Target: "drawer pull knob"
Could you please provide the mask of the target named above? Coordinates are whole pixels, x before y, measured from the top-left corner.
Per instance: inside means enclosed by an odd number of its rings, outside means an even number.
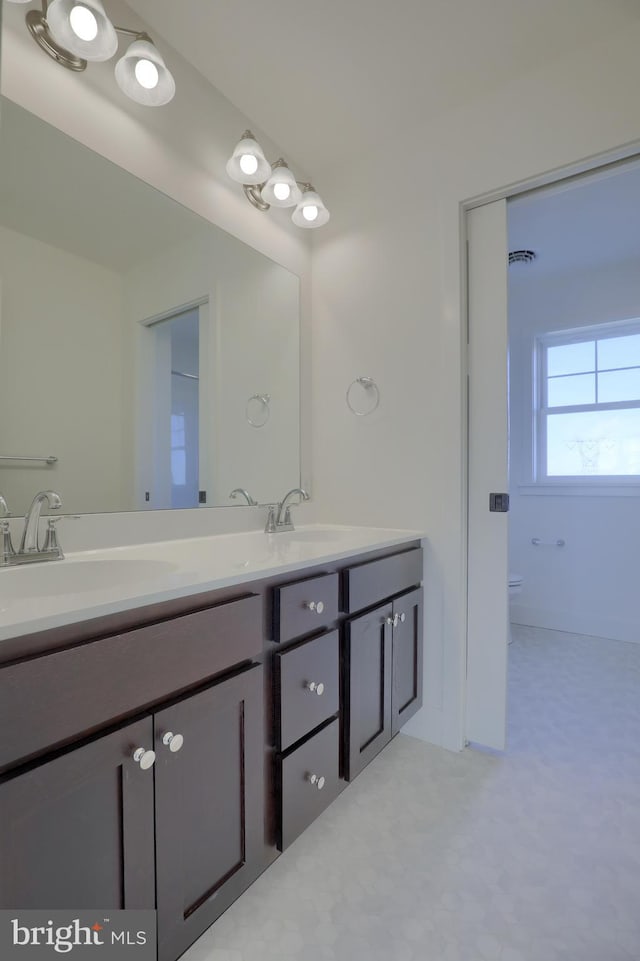
[[[133,752],[133,758],[140,766],[141,770],[149,770],[154,764],[156,756],[154,750],[146,750],[140,746]]]
[[[307,779],[311,785],[316,787],[318,790],[322,790],[325,785],[325,779],[323,775],[319,777],[315,774],[307,774]]]
[[[322,697],[325,688],[322,682],[317,683],[312,680],[305,685],[308,691]]]
[[[168,732],[163,735],[162,741],[163,745],[167,746],[172,753],[178,752],[182,748],[184,741],[182,734],[173,734],[172,732]]]
[[[309,601],[306,606],[309,610],[318,614],[322,614],[324,610],[324,602],[320,601],[316,602],[314,601]]]

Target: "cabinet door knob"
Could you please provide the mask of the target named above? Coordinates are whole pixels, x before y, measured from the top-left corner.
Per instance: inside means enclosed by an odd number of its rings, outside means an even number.
[[[395,621],[393,617],[389,616],[387,617],[386,618],[386,624],[391,627],[395,626]]]
[[[156,756],[154,750],[146,750],[140,746],[133,752],[133,759],[139,764],[141,769],[144,770],[150,769],[154,764]]]
[[[316,787],[318,790],[322,790],[325,785],[325,779],[323,775],[319,777],[315,774],[312,773],[307,775],[307,779],[311,785]]]
[[[309,601],[306,606],[309,610],[318,614],[322,614],[324,610],[324,602],[320,601],[316,602],[314,601]]]
[[[406,614],[407,613],[403,612],[396,616],[398,616],[400,622],[403,623],[405,622],[406,618]]]
[[[325,688],[322,682],[317,683],[312,680],[305,685],[308,691],[322,697]]]
[[[182,748],[184,741],[182,734],[173,734],[172,732],[168,732],[163,735],[162,741],[163,745],[167,746],[172,753],[178,752]]]

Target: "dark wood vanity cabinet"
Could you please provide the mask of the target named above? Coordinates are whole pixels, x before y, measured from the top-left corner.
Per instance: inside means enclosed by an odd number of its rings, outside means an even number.
[[[293,580],[279,577],[214,591],[31,636],[0,649],[0,825],[0,908],[157,908],[158,961],[174,961],[273,861],[336,797],[422,703],[422,552],[415,544],[303,572]]]
[[[0,755],[5,772],[0,781],[0,904],[1,908],[157,908],[159,961],[174,961],[266,867],[265,806],[265,732],[262,595],[233,597],[186,613],[0,667],[1,710],[14,713]],[[107,734],[93,733],[96,725],[110,729]],[[138,715],[128,724],[122,715]]]
[[[422,590],[423,551],[417,547],[345,567],[339,574],[326,574],[280,586],[274,593],[274,639],[282,643],[274,656],[274,705],[279,849],[284,850],[391,739],[422,704],[423,641]],[[316,623],[336,625],[334,630],[303,638]],[[350,615],[363,610],[358,616],[340,617],[338,609]]]
[[[0,905],[9,908],[157,908],[159,961],[173,961],[247,888],[264,867],[264,779],[263,669],[259,664],[137,722],[0,783],[0,823],[11,828],[0,833]],[[139,749],[147,753],[137,762],[134,757]],[[148,767],[150,752],[155,752],[155,762]]]
[[[345,624],[344,649],[344,749],[346,778],[351,781],[379,752],[423,704],[423,596],[421,587],[416,587],[349,620]],[[418,549],[361,565],[344,573],[348,587],[345,591],[346,604],[352,611],[360,604],[367,604],[378,595],[386,596],[420,581],[422,574],[422,551]]]
[[[0,904],[1,908],[32,909],[154,908],[155,904],[153,803],[154,799],[153,768],[144,770],[132,757],[137,747],[152,748],[154,727],[149,716],[0,783]]]
[[[392,736],[396,734],[409,718],[414,715],[423,703],[423,595],[422,588],[418,588],[394,600],[392,618],[392,707],[391,730]]]
[[[256,665],[234,677],[154,714],[156,859],[159,961],[174,961],[254,880],[262,865],[264,794],[263,670]],[[184,741],[175,751],[177,737]]]

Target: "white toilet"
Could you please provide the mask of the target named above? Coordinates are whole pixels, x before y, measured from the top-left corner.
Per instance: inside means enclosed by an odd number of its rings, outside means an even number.
[[[521,575],[510,573],[508,581],[509,597],[510,606],[511,606],[512,598],[521,593],[523,580]],[[508,633],[508,643],[511,644],[513,639],[511,633],[511,617],[509,618]]]

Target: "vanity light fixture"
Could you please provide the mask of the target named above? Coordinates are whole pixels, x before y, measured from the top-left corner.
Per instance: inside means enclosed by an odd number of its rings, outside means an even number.
[[[41,0],[41,10],[33,9],[26,13],[26,24],[34,40],[56,62],[70,70],[80,72],[85,70],[89,61],[107,61],[116,54],[118,47],[118,34],[134,39],[115,66],[115,78],[119,87],[129,97],[142,105],[159,106],[168,103],[175,95],[175,80],[148,34],[114,25],[106,14],[102,0]],[[29,3],[33,0],[9,0],[14,3]]]
[[[330,217],[329,211],[311,184],[298,181],[282,157],[271,165],[266,159],[262,149],[251,132],[246,130],[225,167],[231,179],[243,186],[245,195],[255,208],[265,212],[272,206],[284,208],[295,207],[291,220],[298,226],[305,228],[314,228],[326,224]]]

